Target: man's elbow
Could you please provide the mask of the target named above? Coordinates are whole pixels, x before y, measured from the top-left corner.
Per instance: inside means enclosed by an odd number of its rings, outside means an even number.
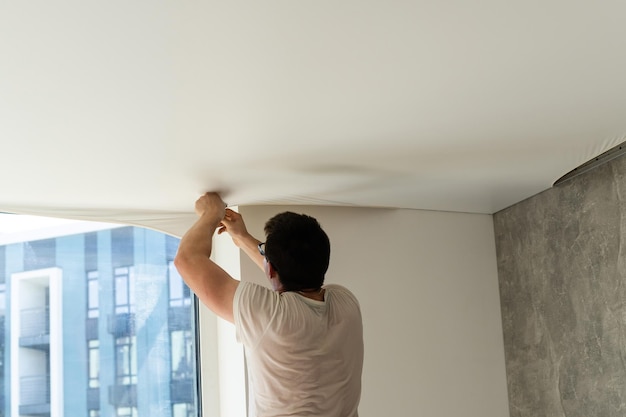
[[[184,253],[179,252],[175,257],[173,262],[175,267],[185,283],[192,289],[195,293],[197,289],[196,287],[199,279],[197,262],[194,257]]]
[[[176,268],[182,277],[187,281],[197,275],[205,272],[207,262],[208,258],[193,252],[190,253],[186,251],[179,250],[173,261]]]
[[[176,255],[173,261],[174,265],[180,274],[184,276],[186,271],[190,268],[191,262],[191,261],[188,255],[179,251]]]

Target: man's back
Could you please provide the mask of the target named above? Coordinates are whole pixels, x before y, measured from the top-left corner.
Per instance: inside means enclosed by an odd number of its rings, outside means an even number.
[[[360,397],[363,356],[363,342],[361,312],[357,301],[351,292],[338,285],[325,286],[324,301],[311,300],[295,292],[279,293],[255,284],[241,282],[235,294],[233,309],[238,340],[244,344],[258,417],[291,415],[302,416],[352,417],[358,415],[357,409]]]

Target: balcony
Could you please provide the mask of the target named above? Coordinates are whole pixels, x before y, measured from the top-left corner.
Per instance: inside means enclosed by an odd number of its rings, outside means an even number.
[[[20,311],[20,335],[19,344],[21,347],[25,347],[42,350],[49,350],[49,311],[48,307],[40,307],[36,308],[25,309]]]
[[[90,410],[99,410],[100,408],[100,389],[98,388],[88,388],[87,395],[87,408]]]
[[[116,338],[128,336],[131,336],[135,334],[135,313],[121,313],[119,314],[112,314],[108,315],[107,322],[107,331],[111,334]]]
[[[175,330],[187,330],[191,329],[191,324],[192,310],[190,306],[177,306],[175,307],[170,307],[168,313],[168,325],[170,331]]]
[[[23,415],[46,416],[50,416],[50,379],[49,375],[38,375],[34,376],[21,377],[20,381],[20,393],[19,414]]]
[[[109,386],[109,403],[116,407],[137,407],[137,388],[136,384],[130,384],[128,385],[115,385]]]
[[[98,318],[88,318],[86,321],[86,339],[89,340],[93,340],[98,339]]]
[[[195,401],[196,387],[195,382],[193,378],[183,378],[185,379],[170,380],[170,398],[172,403],[188,403],[193,404]]]

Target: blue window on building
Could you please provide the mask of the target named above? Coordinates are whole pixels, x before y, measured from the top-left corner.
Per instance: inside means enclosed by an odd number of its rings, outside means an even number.
[[[116,349],[115,353],[116,369],[116,379],[118,385],[128,385],[137,383],[137,365],[136,342],[136,336],[128,336],[124,337],[116,338]]]
[[[88,340],[88,374],[89,382],[88,384],[89,388],[99,388],[100,384],[99,377],[100,379],[100,355],[99,340]]]
[[[192,379],[194,376],[194,355],[194,340],[192,332],[189,330],[176,330],[171,332],[171,345],[172,371],[171,376],[172,380],[177,380]]]
[[[121,407],[117,409],[117,417],[137,417],[138,413],[136,407]]]
[[[99,317],[99,292],[98,271],[87,271],[87,305],[88,311],[87,313],[89,318],[95,318]]]
[[[135,306],[135,279],[133,267],[115,268],[115,310],[116,314],[126,313],[130,313],[134,312]]]

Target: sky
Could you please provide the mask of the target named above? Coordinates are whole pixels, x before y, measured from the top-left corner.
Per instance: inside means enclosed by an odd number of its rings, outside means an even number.
[[[51,218],[27,215],[12,214],[0,213],[0,245],[43,239],[86,232],[120,227],[120,225],[56,218]]]
[[[26,231],[72,224],[77,222],[73,220],[24,215],[10,214],[0,213],[0,234],[14,233]]]

